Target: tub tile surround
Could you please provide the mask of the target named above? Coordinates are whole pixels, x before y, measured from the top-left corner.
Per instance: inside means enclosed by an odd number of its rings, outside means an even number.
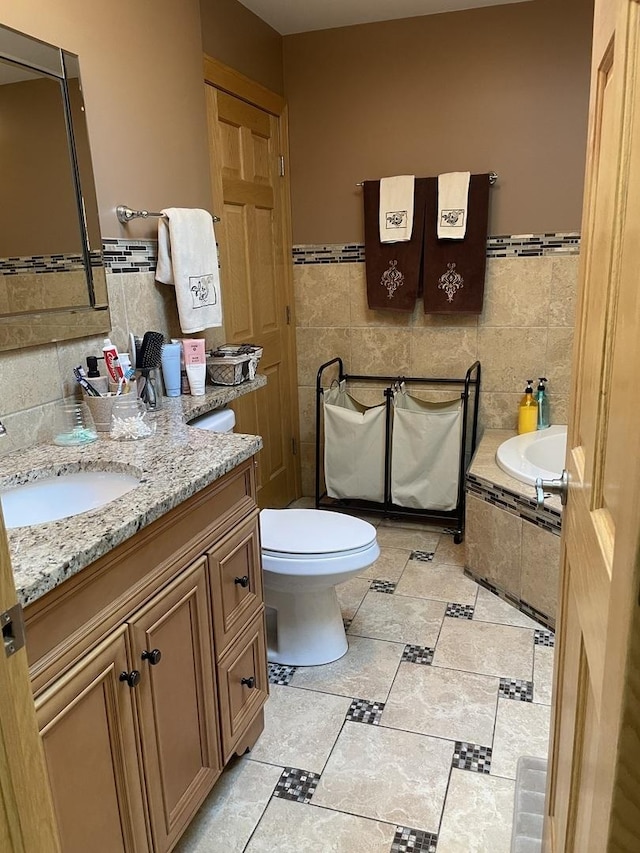
[[[469,579],[464,573],[464,546],[454,546],[450,535],[436,534],[431,553],[442,561],[412,558],[412,550],[382,544],[380,557],[371,570],[391,565],[398,574],[395,592],[385,594],[365,589],[357,605],[352,593],[337,592],[354,618],[348,631],[349,650],[343,659],[321,667],[288,667],[271,665],[272,680],[277,680],[266,708],[266,729],[253,752],[238,760],[224,775],[176,849],[177,853],[210,853],[219,837],[237,839],[232,850],[250,852],[280,850],[365,850],[369,853],[396,853],[403,850],[430,850],[434,853],[509,853],[517,758],[523,754],[547,757],[553,659],[552,634]],[[446,616],[441,570],[446,569],[451,590],[470,590],[471,620]],[[290,779],[303,780],[290,799],[281,799],[279,788]],[[237,789],[241,807],[231,813],[232,791]],[[256,791],[240,792],[249,778],[257,780]]]
[[[547,375],[552,423],[567,423],[572,342],[579,257],[578,233],[489,238],[484,308],[480,316],[425,315],[419,303],[413,313],[371,310],[367,307],[364,256],[362,246],[300,246],[293,248],[298,358],[299,407],[303,493],[315,493],[315,383],[318,366],[332,357],[342,356],[347,372],[354,374],[461,376],[475,359],[481,360],[483,373],[480,401],[480,429],[514,429],[525,380]],[[355,396],[367,405],[382,401],[381,393],[370,386],[358,389]],[[440,390],[427,396],[439,400],[451,393]]]

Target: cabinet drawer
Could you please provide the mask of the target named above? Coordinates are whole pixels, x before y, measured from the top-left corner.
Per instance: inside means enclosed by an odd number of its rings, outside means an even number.
[[[218,679],[223,756],[225,762],[230,758],[236,745],[253,721],[268,697],[268,684],[264,618],[264,607],[259,612],[226,655],[220,661],[218,667]]]
[[[208,553],[212,600],[215,645],[217,658],[221,658],[225,653],[233,641],[260,609],[263,597],[261,564],[258,525],[258,516],[257,512]]]

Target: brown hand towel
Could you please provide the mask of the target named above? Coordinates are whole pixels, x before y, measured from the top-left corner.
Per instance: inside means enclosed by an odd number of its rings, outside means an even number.
[[[437,239],[438,192],[438,178],[425,179],[426,202],[423,277],[424,313],[463,313],[478,314],[482,312],[486,265],[486,251],[489,192],[489,174],[471,175],[469,188],[467,230],[463,240]]]
[[[365,253],[368,306],[372,309],[396,310],[412,312],[415,306],[421,270],[422,247],[424,232],[424,181],[416,179],[415,186],[413,231],[411,239],[405,242],[381,244],[380,240],[379,227],[379,209],[380,187],[379,181],[365,181],[363,191],[364,197]]]

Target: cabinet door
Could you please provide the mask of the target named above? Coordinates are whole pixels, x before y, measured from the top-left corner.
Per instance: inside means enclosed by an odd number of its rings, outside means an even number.
[[[129,622],[132,659],[142,675],[136,694],[152,833],[156,853],[170,849],[210,790],[221,771],[216,722],[215,689],[211,645],[211,632],[206,579],[206,558],[202,557],[159,594]]]
[[[223,757],[225,762],[231,757],[238,742],[253,722],[268,697],[268,683],[264,615],[264,607],[260,611],[226,654],[219,661],[218,670]]]
[[[262,605],[263,591],[258,525],[258,518],[256,514],[227,537],[208,553],[212,594],[212,603],[216,654],[218,658],[223,655],[233,640],[254,616]]]
[[[135,723],[132,691],[126,682],[120,681],[120,674],[128,670],[126,630],[123,626],[36,699],[36,709],[59,829],[62,850],[66,853],[135,853],[148,850],[135,736]]]

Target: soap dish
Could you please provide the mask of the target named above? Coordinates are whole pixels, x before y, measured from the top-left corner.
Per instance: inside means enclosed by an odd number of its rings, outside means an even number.
[[[98,436],[94,421],[90,411],[86,403],[65,399],[58,403],[55,408],[55,421],[53,435],[53,443],[60,446],[74,446],[87,444],[97,440]]]

